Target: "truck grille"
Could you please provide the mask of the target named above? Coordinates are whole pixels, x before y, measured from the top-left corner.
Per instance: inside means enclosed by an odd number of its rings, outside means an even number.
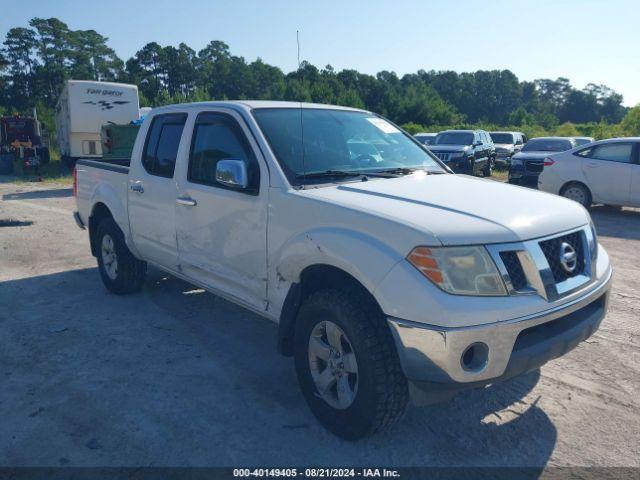
[[[444,162],[448,162],[450,160],[451,154],[449,153],[447,153],[433,152],[436,156],[438,158],[442,161]]]
[[[486,247],[506,282],[509,295],[521,295],[538,294],[550,302],[558,299],[595,280],[593,266],[596,257],[591,252],[589,246],[595,243],[590,227],[584,227],[565,234],[521,242],[487,245]]]
[[[569,278],[574,277],[583,273],[585,264],[584,259],[584,251],[581,232],[574,232],[570,234],[539,242],[540,247],[544,254],[548,262],[556,282],[559,283]],[[561,262],[561,246],[565,243],[570,245],[575,252],[577,259],[575,267],[573,271],[567,271],[563,266]]]
[[[517,255],[517,251],[501,251],[500,256],[505,266],[514,290],[518,291],[526,288],[528,284],[523,268]]]

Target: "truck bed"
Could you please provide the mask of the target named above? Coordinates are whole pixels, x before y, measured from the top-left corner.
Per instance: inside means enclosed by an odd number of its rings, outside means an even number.
[[[76,164],[77,205],[79,218],[83,224],[87,225],[91,211],[91,206],[99,202],[109,206],[115,219],[124,231],[128,230],[127,202],[128,177],[130,162],[130,158],[122,158],[118,159],[79,159]]]

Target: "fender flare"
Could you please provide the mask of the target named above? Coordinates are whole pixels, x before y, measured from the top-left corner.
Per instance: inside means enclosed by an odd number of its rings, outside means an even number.
[[[120,193],[114,186],[105,182],[101,182],[92,194],[91,201],[91,212],[90,217],[93,216],[95,209],[98,204],[104,204],[110,212],[114,220],[123,233],[127,245],[136,258],[140,258],[139,254],[135,248],[131,239],[128,216],[128,211]],[[125,199],[127,193],[125,190]]]
[[[270,285],[275,285],[270,291],[270,301],[280,310],[278,336],[278,350],[285,355],[291,355],[290,338],[292,334],[298,310],[304,298],[305,292],[302,283],[302,275],[309,267],[330,267],[343,273],[361,285],[377,303],[374,293],[377,286],[404,256],[379,240],[367,234],[346,228],[337,227],[321,227],[294,236],[279,249],[272,264],[277,267],[270,272]]]

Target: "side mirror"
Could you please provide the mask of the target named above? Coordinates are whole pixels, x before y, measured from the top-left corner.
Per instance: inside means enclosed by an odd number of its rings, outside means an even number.
[[[244,161],[236,159],[228,159],[224,160],[217,161],[216,172],[216,181],[231,188],[244,189],[248,187],[248,174],[246,165]]]

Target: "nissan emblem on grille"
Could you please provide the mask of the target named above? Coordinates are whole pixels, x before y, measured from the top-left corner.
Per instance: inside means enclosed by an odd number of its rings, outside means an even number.
[[[567,242],[563,242],[560,247],[559,251],[560,259],[560,263],[563,269],[569,274],[573,273],[577,265],[577,255],[575,250],[573,246]]]

